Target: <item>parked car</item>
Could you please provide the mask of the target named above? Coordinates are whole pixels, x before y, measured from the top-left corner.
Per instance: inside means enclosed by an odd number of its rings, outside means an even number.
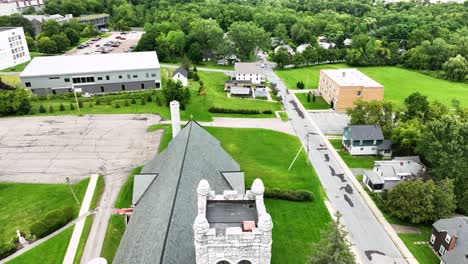
[[[84,49],[86,47],[83,45],[81,45],[76,48],[78,49]]]
[[[126,38],[122,37],[120,37],[120,40],[126,40]]]
[[[126,35],[128,33],[124,32],[120,32],[120,35]]]
[[[100,44],[96,44],[95,47],[100,47]]]
[[[108,42],[102,45],[108,47],[112,45]]]
[[[115,43],[110,46],[112,47],[119,47],[119,44]]]

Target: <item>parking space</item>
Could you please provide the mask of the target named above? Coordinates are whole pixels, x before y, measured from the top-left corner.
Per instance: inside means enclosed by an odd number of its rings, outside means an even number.
[[[315,122],[319,127],[323,134],[342,134],[344,129],[348,124],[350,117],[344,113],[338,113],[330,111],[309,111],[308,113]]]
[[[98,54],[115,53],[130,52],[132,46],[136,45],[143,34],[143,32],[131,31],[133,32],[109,32],[113,35],[103,38],[97,38],[82,44],[87,47],[80,48],[76,48],[66,53],[65,55],[79,55]]]
[[[148,126],[159,122],[160,118],[158,115],[144,114],[139,115],[87,115],[82,117],[76,116],[29,117],[13,118],[0,118],[0,172],[0,181],[26,182],[64,183],[66,177],[70,177],[73,181],[77,181],[94,173],[111,176],[112,180],[127,176],[131,169],[142,164],[153,157],[156,152],[160,140],[161,132],[145,132]]]

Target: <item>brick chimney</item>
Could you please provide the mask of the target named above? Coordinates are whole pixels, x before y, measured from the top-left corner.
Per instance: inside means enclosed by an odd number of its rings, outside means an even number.
[[[452,235],[450,243],[448,248],[447,251],[451,251],[456,245],[456,242],[458,237],[456,235]]]

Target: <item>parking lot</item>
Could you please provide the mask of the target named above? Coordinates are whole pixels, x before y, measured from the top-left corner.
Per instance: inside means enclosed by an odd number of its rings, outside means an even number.
[[[148,126],[159,122],[160,118],[158,115],[143,114],[139,115],[87,115],[82,117],[76,116],[27,117],[15,118],[0,118],[0,181],[23,182],[63,183],[68,176],[75,182],[95,172],[110,177],[111,181],[125,179],[131,169],[142,164],[153,157],[157,150],[162,132],[145,132]]]
[[[344,129],[348,124],[350,117],[344,113],[338,113],[330,111],[324,112],[326,111],[311,111],[307,112],[319,127],[323,134],[342,134]]]
[[[126,34],[121,34],[121,32],[110,32],[112,35],[108,37],[99,39],[98,41],[88,41],[89,46],[82,49],[76,48],[66,53],[65,55],[78,55],[97,54],[101,54],[103,47],[107,48],[110,51],[107,53],[119,53],[128,52],[133,45],[136,45],[143,34],[143,32],[131,31],[133,32],[123,32]],[[117,47],[103,46],[107,43],[111,44],[110,41],[114,42],[118,41],[121,42],[118,47]],[[119,39],[123,37],[125,39]]]

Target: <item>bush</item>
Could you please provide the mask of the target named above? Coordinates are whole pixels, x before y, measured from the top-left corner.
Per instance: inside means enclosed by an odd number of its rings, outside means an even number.
[[[53,113],[54,111],[54,109],[52,105],[50,105],[49,108],[49,113]]]
[[[43,219],[44,224],[45,222],[47,226],[47,235],[50,234],[64,226],[67,222],[67,217],[63,211],[57,210],[55,210],[51,212]]]
[[[97,98],[95,103],[96,105],[100,105],[101,103],[101,99],[99,98]]]
[[[67,222],[71,221],[73,218],[73,211],[74,213],[73,207],[69,206],[70,207],[66,207],[62,210],[67,220]]]
[[[156,99],[156,103],[158,106],[162,106],[162,104],[161,100],[157,95]]]
[[[2,259],[12,254],[16,251],[16,248],[14,244],[12,243],[6,243],[4,244],[0,244],[0,259]]]
[[[230,109],[215,107],[210,107],[208,110],[209,112],[213,113],[217,113],[236,114],[260,114],[260,111],[258,110],[240,109]]]
[[[266,114],[272,114],[273,113],[272,110],[265,110],[261,113]]]
[[[283,200],[296,201],[313,201],[314,199],[313,195],[310,191],[302,190],[283,190],[275,188],[276,189],[265,189],[264,196],[266,198],[270,198]]]
[[[118,102],[116,103],[115,104],[115,108],[120,108],[120,104]]]
[[[313,94],[312,99],[313,103],[314,102],[316,101],[316,97],[315,94]]]
[[[41,221],[37,221],[31,225],[30,230],[31,235],[35,236],[38,239],[43,237],[47,235],[48,231],[48,228],[46,224]]]
[[[72,103],[70,103],[70,110],[73,110],[71,111],[75,110],[74,104]]]
[[[146,105],[146,101],[145,98],[141,98],[141,105]]]
[[[83,108],[83,102],[80,100],[78,100],[78,106],[81,108]]]
[[[107,106],[108,105],[112,105],[112,101],[109,97],[106,101]]]
[[[41,104],[39,108],[39,112],[42,113],[46,113],[46,110],[42,104]]]
[[[59,110],[63,112],[64,110],[65,112],[65,106],[61,103],[59,107]]]
[[[91,108],[93,107],[93,103],[94,102],[90,101],[88,106]]]
[[[197,72],[194,72],[193,76],[193,80],[195,81],[199,81],[200,80],[199,76]]]
[[[126,107],[128,107],[130,104],[128,100],[125,100],[124,105]]]
[[[132,98],[131,100],[131,104],[136,104],[136,102],[135,98]]]
[[[299,81],[299,83],[298,81],[296,85],[298,89],[304,89],[304,87],[305,87],[303,82],[301,81]]]
[[[311,102],[311,98],[310,94],[312,93],[308,92],[310,93],[307,93],[307,102]]]
[[[147,100],[147,102],[152,102],[152,98],[151,95],[148,95]]]

